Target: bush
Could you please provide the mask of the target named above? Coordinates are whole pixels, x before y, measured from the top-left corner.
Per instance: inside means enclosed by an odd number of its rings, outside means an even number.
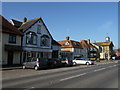
[[[100,59],[96,59],[96,62],[100,62]]]

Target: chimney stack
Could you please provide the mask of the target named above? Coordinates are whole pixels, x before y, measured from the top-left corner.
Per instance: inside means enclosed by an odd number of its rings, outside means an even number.
[[[24,23],[27,22],[27,18],[25,16],[23,20]]]
[[[67,35],[66,40],[69,40],[70,37],[68,36]]]
[[[90,39],[89,40],[88,38],[87,43],[90,44]]]

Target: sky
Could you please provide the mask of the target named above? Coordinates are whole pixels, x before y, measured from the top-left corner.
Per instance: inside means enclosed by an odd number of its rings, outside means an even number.
[[[109,36],[115,47],[113,48],[118,48],[118,3],[116,2],[8,2],[2,2],[2,14],[9,22],[11,19],[15,19],[19,21],[23,21],[23,17],[27,17],[28,20],[33,19],[38,17],[42,17],[42,18],[51,34],[56,41],[65,40],[67,35],[68,36],[69,36],[71,40],[75,40],[78,41],[90,39],[91,42],[104,42],[107,35]]]

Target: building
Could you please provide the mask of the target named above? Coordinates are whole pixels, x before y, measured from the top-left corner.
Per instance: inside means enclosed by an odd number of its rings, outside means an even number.
[[[113,57],[115,57],[115,59],[120,59],[120,49],[119,48],[117,49],[112,50],[114,51]]]
[[[22,22],[15,20],[11,19],[13,20],[9,21],[23,33],[22,42],[22,60],[23,62],[27,60],[28,58],[33,57],[46,58],[44,59],[52,58],[52,50],[53,52],[52,45],[52,41],[54,40],[51,35],[48,29],[43,21],[41,17],[39,17],[34,19],[28,20],[26,19],[28,18],[24,18],[23,21],[24,22]]]
[[[52,41],[52,51],[53,49],[52,54],[52,58],[60,58],[60,57],[59,54],[60,56],[61,46],[57,41],[53,40]]]
[[[21,33],[23,32],[21,32],[10,23],[2,16],[0,16],[1,20],[2,18],[2,23],[0,23],[0,30],[2,33],[2,49],[1,47],[2,51],[1,49],[2,53],[2,65],[10,65],[10,66],[15,64],[19,64],[21,63],[20,56],[22,50],[21,45],[21,38],[23,34]]]
[[[94,60],[99,57],[98,49],[93,45],[92,44],[91,42],[90,44],[90,39],[86,40],[81,40],[80,42],[82,46],[83,49],[82,50],[83,58],[89,58],[93,60]]]
[[[60,41],[57,42],[61,45],[61,52],[62,50],[61,54],[62,58],[66,58],[71,59],[78,58],[82,57],[82,47],[80,43],[80,42],[72,40],[69,40],[70,37],[68,36],[67,35],[66,40]]]
[[[97,42],[92,44],[98,47],[95,48],[98,48],[100,55],[100,59],[105,59],[110,60],[113,54],[114,54],[113,49],[114,46],[112,41],[110,41],[110,36],[109,38],[107,35],[106,40],[105,42]]]

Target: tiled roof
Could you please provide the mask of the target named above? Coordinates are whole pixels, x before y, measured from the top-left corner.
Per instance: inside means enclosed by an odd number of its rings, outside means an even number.
[[[61,46],[57,41],[53,40],[52,41],[52,45],[56,45]]]
[[[41,18],[40,17],[33,19],[29,20],[21,25],[18,29],[23,31],[28,29],[29,28],[34,24],[36,23],[34,22],[36,22]]]
[[[11,19],[14,24],[15,27],[18,28],[22,25],[22,22],[12,19]]]
[[[116,52],[116,55],[119,56],[120,56],[120,52]]]
[[[20,31],[16,28],[9,22],[2,16],[0,14],[0,19],[2,19],[2,23],[0,23],[0,29],[3,29],[1,30],[0,31],[2,31],[4,33],[8,33],[18,35],[23,35],[21,31]]]
[[[112,41],[108,42],[99,42],[93,43],[99,46],[108,46],[112,44],[113,45]]]
[[[32,19],[27,21],[20,26],[20,28],[18,28],[19,30],[23,32],[28,29],[32,26],[39,20],[40,20],[44,23],[43,24],[51,37],[53,40],[53,38],[50,33],[43,21],[41,17],[37,17],[39,18]]]
[[[61,47],[64,48],[82,48],[81,43],[73,40],[64,40],[62,41],[57,41],[60,45],[61,43]]]
[[[87,42],[86,40],[81,40],[82,47],[84,48],[86,45],[86,47],[90,47],[90,46]]]

